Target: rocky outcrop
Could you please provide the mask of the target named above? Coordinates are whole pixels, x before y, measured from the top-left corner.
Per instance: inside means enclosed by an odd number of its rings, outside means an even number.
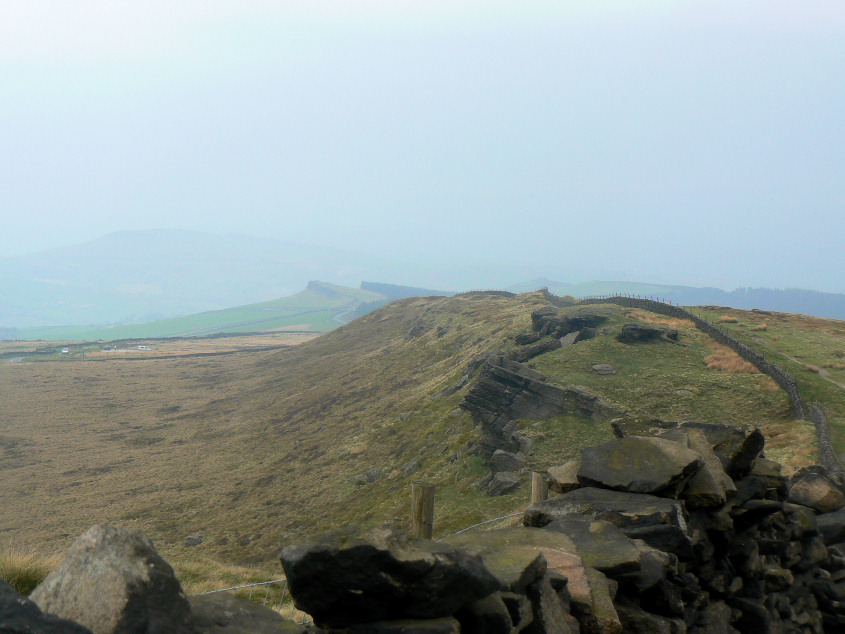
[[[503,356],[496,356],[488,359],[475,381],[460,404],[461,408],[469,412],[482,429],[481,454],[488,460],[497,449],[516,453],[523,447],[522,440],[517,432],[517,420],[523,418],[545,418],[567,413],[576,413],[592,419],[608,418],[619,415],[619,411],[597,396],[577,387],[563,388],[549,384],[546,376]]]
[[[80,536],[65,554],[62,564],[33,591],[31,599],[45,612],[82,624],[96,634],[136,633],[191,633],[190,606],[172,569],[156,552],[151,541],[139,530],[120,528],[107,525],[95,525]]]
[[[595,328],[607,320],[607,315],[599,309],[580,309],[562,316],[559,309],[553,306],[547,306],[536,310],[531,315],[533,329],[543,335],[552,335],[556,340],[572,332],[581,331],[583,340],[589,338],[595,334]]]
[[[663,326],[650,324],[630,323],[623,326],[621,332],[617,335],[616,339],[621,342],[627,344],[646,343],[658,341],[664,341],[672,343],[678,343],[678,330]]]

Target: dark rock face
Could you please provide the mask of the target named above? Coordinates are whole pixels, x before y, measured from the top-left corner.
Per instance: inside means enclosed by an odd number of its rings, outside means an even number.
[[[498,472],[494,474],[489,483],[487,489],[489,495],[494,497],[508,494],[516,490],[520,483],[519,479],[513,472]]]
[[[518,471],[525,467],[526,461],[524,457],[520,455],[500,450],[496,450],[493,454],[490,461],[490,466],[494,472],[509,471]]]
[[[616,337],[618,341],[627,344],[645,343],[657,341],[664,341],[677,343],[678,335],[678,330],[659,325],[634,323],[624,325],[621,332]]]
[[[108,525],[95,525],[80,536],[66,552],[62,564],[45,579],[30,596],[43,611],[83,624],[96,634],[125,633],[191,633],[189,603],[171,567],[156,552],[151,541],[139,530],[112,527]]]
[[[196,634],[305,634],[305,629],[301,626],[286,620],[276,611],[253,602],[238,598],[226,591],[210,594],[193,596],[189,599],[193,615],[193,626]]]
[[[364,533],[340,530],[316,536],[306,543],[285,548],[280,557],[297,607],[312,615],[317,625],[339,628],[355,624],[404,618],[431,619],[449,616],[462,606],[489,595],[498,588],[498,583],[482,564],[479,557],[453,548],[429,542],[413,541],[405,534],[387,528],[370,530]]]
[[[577,331],[589,331],[606,321],[607,316],[597,310],[591,309],[581,309],[562,317],[559,310],[551,305],[537,310],[532,313],[532,327],[543,336],[551,334],[558,339],[570,333]],[[582,338],[590,338],[589,333]]]
[[[36,604],[27,598],[19,594],[7,583],[0,578],[0,633],[5,634],[91,634],[90,630],[78,624],[58,617],[43,613]]]

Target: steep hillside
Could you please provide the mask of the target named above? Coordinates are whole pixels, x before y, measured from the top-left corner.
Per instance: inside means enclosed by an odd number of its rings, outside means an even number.
[[[314,529],[349,521],[407,526],[411,482],[424,478],[437,484],[435,534],[444,535],[484,519],[504,515],[527,503],[528,483],[525,474],[514,492],[494,498],[488,495],[489,470],[477,452],[487,432],[466,400],[484,374],[487,355],[503,354],[544,375],[542,383],[608,403],[607,415],[588,416],[579,406],[536,417],[525,415],[509,423],[525,441],[526,469],[543,469],[611,436],[609,413],[617,410],[634,416],[759,424],[771,439],[769,453],[795,467],[815,460],[815,431],[807,421],[792,421],[788,398],[762,374],[741,365],[688,323],[668,323],[659,315],[612,306],[589,307],[603,314],[588,338],[554,350],[532,322],[532,313],[558,300],[542,294],[477,294],[399,300],[298,347],[278,351],[231,354],[225,357],[0,364],[0,522],[5,540],[59,550],[94,521],[141,525],[189,582],[203,577],[201,561],[253,563],[273,572],[279,547]],[[627,323],[664,324],[678,330],[677,341],[626,344],[615,338]],[[203,544],[187,548],[183,538],[191,533],[203,535]],[[611,364],[617,374],[597,374],[592,365]],[[563,319],[582,309],[576,306],[559,309]]]

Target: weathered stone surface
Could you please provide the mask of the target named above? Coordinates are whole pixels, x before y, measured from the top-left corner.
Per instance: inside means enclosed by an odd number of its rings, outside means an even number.
[[[606,520],[621,529],[624,534],[633,539],[642,539],[651,546],[672,552],[681,547],[689,548],[691,539],[687,531],[687,517],[681,503],[675,500],[648,495],[628,493],[590,487],[583,487],[530,506],[523,516],[523,523],[527,526],[542,527],[570,513],[580,513],[589,517]]]
[[[561,347],[566,347],[574,344],[578,342],[580,338],[580,331],[574,331],[567,334],[560,338]]]
[[[577,513],[570,513],[545,526],[545,530],[563,533],[574,542],[584,563],[612,577],[639,570],[642,553],[633,540],[624,535],[621,530],[608,522],[587,517]]]
[[[513,632],[523,632],[533,620],[533,615],[531,602],[525,595],[520,593],[500,592],[499,594],[507,608],[513,624]]]
[[[496,450],[491,457],[490,464],[492,471],[497,472],[509,471],[512,472],[519,471],[525,467],[526,461],[524,457],[514,453],[501,450]]]
[[[549,468],[548,473],[549,490],[558,493],[564,493],[579,488],[581,485],[577,478],[577,474],[581,464],[581,456],[571,460],[562,465]]]
[[[347,628],[328,630],[333,634],[460,634],[461,630],[460,623],[453,617],[432,619],[407,619],[359,624],[353,625]]]
[[[562,347],[560,340],[556,338],[549,338],[538,342],[532,345],[528,345],[515,349],[509,353],[509,357],[515,361],[522,363],[538,356]]]
[[[595,486],[614,490],[658,495],[676,498],[689,478],[703,466],[704,462],[700,455],[679,443],[655,437],[628,437],[615,439],[583,451],[581,465],[577,478],[584,486]]]
[[[82,624],[96,634],[117,633],[191,633],[189,603],[172,569],[156,552],[151,541],[140,530],[113,527],[108,525],[95,525],[80,536],[66,552],[62,564],[45,579],[31,595],[32,600],[44,611]]]
[[[518,487],[520,482],[518,477],[513,472],[500,472],[494,474],[487,488],[488,495],[493,496],[501,496],[515,491]]]
[[[498,589],[502,591],[524,593],[527,586],[542,576],[547,571],[547,563],[543,556],[542,548],[547,547],[577,554],[577,550],[574,543],[564,535],[554,535],[552,539],[547,539],[547,533],[536,529],[524,528],[508,528],[477,533],[464,533],[447,537],[442,543],[457,548],[464,548],[480,556],[484,565],[498,581]]]
[[[818,529],[826,545],[831,545],[845,542],[845,508],[834,512],[817,515],[817,521]]]
[[[202,544],[204,539],[202,535],[198,534],[193,534],[185,536],[185,546],[189,547],[193,547]]]
[[[515,336],[514,340],[517,345],[526,345],[536,343],[541,337],[540,333],[536,332],[528,333],[519,334]]]
[[[772,460],[767,459],[763,457],[758,457],[755,461],[750,474],[755,477],[763,479],[766,483],[768,489],[779,489],[786,486],[787,479],[782,473],[782,468],[780,464]]]
[[[713,423],[691,422],[668,422],[655,419],[649,420],[625,418],[612,421],[613,432],[619,437],[643,435],[650,436],[663,435],[672,430],[682,430],[697,429],[702,432],[715,453],[719,457],[728,476],[734,480],[747,476],[750,472],[755,460],[764,448],[765,438],[757,428],[741,427]]]
[[[685,492],[684,499],[689,501],[693,499],[695,495],[704,496],[704,499],[693,501],[693,505],[702,506],[721,506],[728,496],[736,492],[736,485],[724,470],[724,465],[713,449],[702,430],[694,427],[682,427],[677,430],[666,432],[660,437],[680,442],[699,454],[704,462],[704,467],[692,477],[686,488],[690,492]],[[709,493],[704,492],[711,489]]]
[[[841,509],[845,504],[845,494],[832,475],[823,468],[824,467],[814,466],[798,470],[791,478],[788,487],[789,492],[788,497],[790,502],[810,507],[821,513],[828,513]]]
[[[496,578],[486,569],[478,556],[444,544],[413,540],[403,533],[387,528],[378,528],[363,532],[347,528],[316,535],[303,543],[287,547],[282,551],[281,560],[296,606],[311,615],[319,626],[344,627],[357,623],[410,618],[430,619],[451,615],[461,606],[486,596],[499,588]]]
[[[0,633],[5,634],[90,634],[90,630],[76,623],[51,615],[43,613],[34,602],[16,592],[8,583],[0,578]]]
[[[226,591],[217,593],[192,596],[189,600],[193,616],[193,625],[195,634],[304,634],[305,630],[302,626],[284,619],[278,612],[253,602],[238,598]]]
[[[583,308],[570,313],[560,318],[555,332],[555,336],[560,337],[572,332],[579,331],[583,331],[596,328],[607,320],[607,314],[599,309],[593,309]]]
[[[614,375],[618,372],[610,365],[605,363],[601,363],[599,364],[595,364],[591,366],[592,370],[599,375]]]
[[[532,605],[533,613],[533,619],[530,625],[524,630],[525,634],[570,634],[571,630],[565,612],[557,595],[553,589],[547,576],[543,576],[528,587],[526,593]]]
[[[553,332],[559,324],[559,309],[554,306],[544,306],[532,312],[531,316],[533,329],[543,335]]]
[[[617,611],[625,634],[685,634],[687,630],[685,623],[680,619],[672,619],[647,612],[627,600],[616,604]]]
[[[678,330],[665,326],[649,324],[632,323],[624,325],[621,331],[616,337],[618,341],[626,344],[643,343],[657,341],[667,341],[676,343],[678,338]]]
[[[481,634],[511,634],[513,625],[509,611],[500,593],[497,592],[462,607],[455,615],[461,626],[461,632],[477,632]]]

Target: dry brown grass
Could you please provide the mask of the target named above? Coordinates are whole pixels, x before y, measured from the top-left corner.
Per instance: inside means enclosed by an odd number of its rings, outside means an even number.
[[[818,460],[818,448],[816,431],[813,423],[801,420],[761,423],[759,427],[766,437],[765,454],[767,458],[780,462],[783,466],[783,473],[788,476],[801,467],[817,464]]]
[[[736,317],[729,315],[723,315],[717,320],[721,323],[738,323],[738,319]]]
[[[61,563],[61,555],[45,556],[33,549],[16,546],[10,542],[0,550],[0,579],[4,580],[22,595],[29,595],[46,576]]]
[[[688,327],[695,328],[693,321],[669,317],[636,309],[625,312],[625,316],[633,320],[640,322],[666,325],[673,328],[679,329]]]
[[[816,374],[820,374],[820,369],[818,366],[812,365],[806,365],[807,370]]]
[[[752,327],[751,330],[760,332],[761,331],[767,331],[768,327],[767,322],[763,322],[759,324]]]
[[[759,373],[759,371],[754,365],[743,359],[732,349],[717,343],[712,342],[707,345],[716,351],[703,359],[707,368],[710,369],[731,373],[743,372],[748,373]]]

